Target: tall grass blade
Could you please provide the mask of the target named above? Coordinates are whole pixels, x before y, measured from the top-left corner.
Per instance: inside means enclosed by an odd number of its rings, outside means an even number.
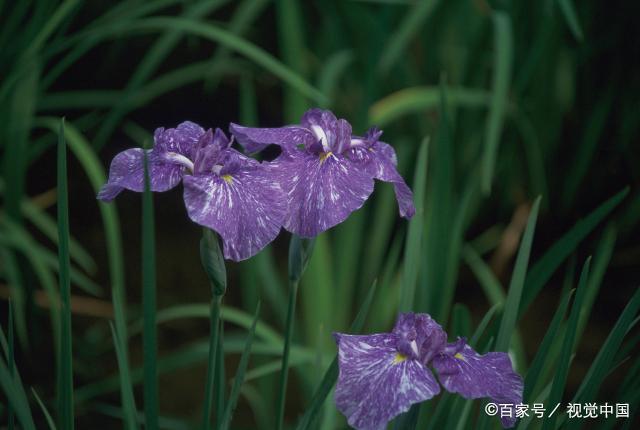
[[[55,424],[55,422],[50,413],[41,399],[34,388],[32,386],[32,393],[44,415],[48,426],[50,430],[56,430],[57,428]]]
[[[156,303],[155,239],[153,200],[150,188],[150,183],[147,152],[145,148],[144,155],[144,189],[142,203],[142,278],[143,324],[143,349],[144,371],[144,398],[145,428],[153,430],[158,430],[158,391],[157,380],[158,376],[157,363]]]
[[[213,25],[199,23],[192,20],[181,18],[157,17],[139,21],[134,30],[157,30],[169,27],[215,41],[241,54],[261,66],[304,95],[310,98],[315,102],[321,104],[326,101],[326,97],[300,76],[277,60],[264,50],[229,32]]]
[[[14,332],[14,326],[13,307],[12,302],[10,299],[8,302],[9,313],[8,311],[8,332],[7,359],[10,376],[13,378],[15,373]],[[7,406],[8,424],[8,429],[13,430],[15,427],[15,415],[12,407],[9,401]]]
[[[118,364],[121,388],[122,393],[124,394],[122,398],[123,420],[125,424],[125,428],[129,430],[134,430],[139,429],[137,417],[137,412],[129,368],[128,357],[124,353],[122,346],[122,341],[119,337],[113,324],[110,322],[110,327],[115,348]]]
[[[419,31],[433,11],[438,3],[438,0],[424,0],[416,3],[409,9],[398,28],[391,36],[385,49],[383,49],[379,64],[379,70],[385,75],[390,71],[392,67],[403,54],[411,40]]]
[[[558,330],[564,318],[570,299],[573,294],[573,290],[569,290],[564,295],[559,305],[556,309],[555,313],[543,339],[533,360],[530,365],[525,377],[523,398],[525,402],[531,402],[535,387],[539,382],[539,377],[542,373],[543,367],[548,364],[549,356],[549,352],[557,337]]]
[[[310,404],[301,419],[296,428],[298,430],[308,430],[312,427],[324,402],[334,385],[337,379],[339,370],[338,365],[338,357],[336,355],[331,364],[325,373],[320,384],[314,393]],[[371,287],[366,297],[363,301],[359,310],[349,330],[350,333],[356,333],[361,331],[364,325],[365,321],[376,291],[376,282],[374,282]]]
[[[428,166],[429,138],[427,137],[423,139],[417,158],[413,184],[416,212],[413,218],[409,223],[405,252],[399,310],[402,312],[408,312],[412,310],[414,305],[416,285],[418,281],[418,270],[420,266],[419,262],[422,256],[423,240],[423,230],[424,222],[427,170]]]
[[[240,393],[240,389],[243,383],[250,356],[256,325],[259,318],[260,307],[260,303],[258,303],[254,317],[238,366],[228,401],[227,400],[221,427],[222,430],[228,430]]]
[[[583,32],[579,22],[575,7],[572,0],[557,0],[564,18],[570,30],[577,41],[582,42],[584,37],[583,36]]]
[[[515,329],[518,316],[518,311],[524,285],[537,219],[541,199],[541,195],[536,199],[532,207],[522,239],[516,260],[505,304],[502,320],[496,341],[495,347],[496,351],[508,351],[512,335]]]
[[[68,193],[66,139],[64,133],[64,118],[60,123],[57,156],[57,211],[59,244],[58,248],[59,266],[59,284],[61,300],[60,324],[61,330],[58,365],[58,421],[61,428],[73,430],[74,426],[73,387],[73,370],[72,363],[73,359],[70,299],[70,272],[69,239]]]
[[[276,14],[278,26],[278,37],[279,49],[282,58],[287,66],[293,71],[304,78],[305,54],[305,30],[301,10],[301,3],[295,0],[280,0],[276,2]],[[307,101],[292,87],[287,85],[284,90],[284,96],[283,105],[285,122],[292,123],[298,120],[307,108]]]
[[[578,325],[578,320],[582,309],[582,305],[588,286],[588,279],[591,260],[590,256],[584,264],[579,281],[575,300],[572,306],[568,320],[558,366],[555,372],[548,401],[552,408],[562,401],[562,395],[564,391],[571,361],[571,357],[574,347],[574,342]],[[558,414],[553,414],[546,419],[543,423],[543,430],[554,429]]]
[[[497,11],[492,16],[494,27],[494,70],[491,101],[485,136],[485,144],[482,163],[482,188],[486,195],[490,192],[498,151],[498,147],[506,110],[512,70],[513,56],[513,39],[511,19],[506,13]]]
[[[524,289],[520,306],[519,315],[523,314],[542,288],[565,259],[575,250],[578,245],[627,195],[629,191],[628,186],[603,203],[586,217],[578,221],[570,230],[551,246],[543,256],[532,266],[526,279]]]
[[[35,426],[27,397],[19,375],[16,368],[13,375],[4,360],[0,358],[0,384],[19,422],[24,430],[35,430]],[[4,333],[0,328],[0,333],[4,339]]]

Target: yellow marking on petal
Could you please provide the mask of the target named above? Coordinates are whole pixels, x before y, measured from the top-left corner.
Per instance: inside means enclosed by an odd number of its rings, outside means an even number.
[[[329,156],[332,156],[333,154],[330,150],[329,152],[325,152],[321,153],[319,157],[321,165]]]
[[[222,175],[222,179],[229,184],[231,184],[233,181],[233,177],[231,175],[227,174],[226,175]]]
[[[466,361],[464,357],[463,357],[461,353],[456,353],[454,356],[454,358],[461,359],[459,360]]]
[[[393,364],[398,364],[406,360],[407,358],[408,357],[400,353],[396,353],[395,358],[394,356]]]

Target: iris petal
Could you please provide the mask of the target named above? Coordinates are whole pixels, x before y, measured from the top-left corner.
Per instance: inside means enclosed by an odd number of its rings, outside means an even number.
[[[114,158],[110,166],[108,182],[102,188],[98,194],[98,199],[105,201],[113,200],[122,190],[127,189],[133,191],[140,192],[144,191],[144,153],[142,148],[132,148],[119,153]],[[184,165],[180,163],[177,157],[172,158],[154,150],[147,150],[148,158],[148,165],[151,191],[161,192],[166,191],[176,186],[180,181],[186,169]]]
[[[212,174],[188,176],[184,179],[184,198],[188,214],[193,221],[216,231],[223,239],[223,250],[225,258],[238,261],[250,258],[272,241],[279,233],[286,210],[286,200],[278,184],[272,180],[265,167],[256,163],[249,163],[230,174]]]
[[[302,237],[313,237],[342,222],[354,211],[361,207],[373,191],[373,180],[369,174],[361,169],[345,156],[323,153],[319,155],[296,150],[296,155],[271,163],[273,175],[280,184],[286,195],[289,209],[283,224],[285,229]]]
[[[487,397],[496,403],[516,405],[522,403],[523,389],[523,379],[513,370],[509,355],[503,352],[490,352],[481,356],[461,339],[448,346],[448,353],[440,354],[433,359],[432,364],[436,370],[441,383],[447,391],[459,394],[468,399],[473,399]],[[505,417],[501,418],[504,428],[514,427],[516,421],[515,417]]]
[[[414,404],[431,398],[440,392],[440,387],[429,369],[418,361],[406,357],[398,353],[395,347],[396,337],[392,334],[378,334],[361,336],[337,334],[336,338],[339,350],[339,365],[340,371],[335,393],[335,398],[338,409],[346,416],[350,425],[359,430],[384,430],[388,422],[396,416],[408,410]]]
[[[316,142],[316,139],[311,131],[304,127],[298,126],[289,126],[278,128],[257,128],[245,127],[237,124],[231,123],[229,127],[230,131],[241,146],[249,153],[259,152],[271,144],[279,145],[284,152],[290,152],[295,150],[298,145],[310,146]]]

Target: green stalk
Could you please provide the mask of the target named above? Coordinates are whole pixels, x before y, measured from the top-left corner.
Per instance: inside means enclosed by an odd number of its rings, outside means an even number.
[[[284,412],[288,378],[288,371],[290,348],[291,340],[293,332],[293,326],[299,281],[292,281],[289,296],[287,312],[285,337],[280,377],[279,382],[279,392],[276,412],[277,410],[276,421],[276,429],[279,430],[283,429]]]
[[[315,239],[304,239],[292,234],[289,250],[289,256],[288,267],[290,287],[286,320],[285,325],[285,335],[281,370],[279,382],[279,394],[277,398],[276,415],[276,430],[282,430],[284,418],[284,413],[288,376],[289,357],[294,323],[298,288],[300,280],[311,258],[315,242]]]
[[[154,223],[153,200],[150,188],[150,183],[147,154],[145,149],[144,166],[144,190],[142,208],[142,264],[143,326],[143,350],[144,372],[144,409],[146,430],[158,430],[158,387],[156,315],[156,285],[155,264]]]
[[[211,414],[216,378],[217,371],[223,363],[222,345],[220,341],[222,333],[220,318],[221,303],[227,287],[226,269],[222,252],[219,245],[218,236],[212,230],[204,229],[200,244],[200,252],[201,262],[210,282],[212,294],[210,309],[210,331],[207,372],[206,377],[202,424],[203,430],[209,430],[211,426]],[[217,415],[215,428],[219,428],[220,419],[224,405],[220,403],[223,392],[217,391],[216,400]],[[217,381],[218,388],[223,390],[223,378]]]
[[[57,206],[59,242],[58,246],[59,266],[59,284],[61,299],[60,326],[61,331],[59,352],[58,397],[58,409],[60,428],[73,430],[74,426],[73,417],[73,385],[71,317],[70,304],[70,272],[69,239],[68,194],[66,148],[66,141],[64,135],[64,119],[60,122],[57,158],[58,190],[58,199]]]
[[[211,298],[210,309],[210,328],[209,351],[205,390],[205,395],[202,426],[203,430],[209,430],[211,427],[211,406],[213,397],[214,381],[215,374],[219,331],[220,323],[220,312],[222,296],[215,296]]]

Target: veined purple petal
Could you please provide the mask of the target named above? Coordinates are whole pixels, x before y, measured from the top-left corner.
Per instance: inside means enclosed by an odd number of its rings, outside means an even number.
[[[443,353],[433,358],[432,363],[437,372],[440,382],[449,392],[458,393],[468,399],[487,397],[496,403],[509,404],[515,405],[521,403],[523,399],[523,380],[513,369],[508,354],[501,352],[490,352],[484,355],[480,355],[469,346],[462,338],[447,347],[448,353]],[[501,417],[502,425],[506,428],[513,427],[517,421],[515,417]]]
[[[359,430],[383,430],[391,419],[409,409],[411,405],[429,399],[440,392],[440,387],[429,369],[418,361],[398,353],[395,347],[396,337],[392,334],[379,334],[360,336],[338,334],[336,338],[339,351],[339,375],[335,393],[336,406],[347,418],[349,424]]]
[[[332,152],[340,154],[349,147],[352,129],[350,124],[346,120],[342,119],[338,120],[331,111],[315,108],[307,111],[303,116],[301,121],[302,125],[311,131],[320,144],[322,152]],[[309,148],[314,150],[317,148]]]
[[[194,159],[194,154],[197,148],[200,137],[206,132],[203,128],[192,122],[186,121],[173,128],[166,129],[162,128],[156,129],[154,136],[154,147],[159,152],[174,152],[183,155],[192,160]]]
[[[446,344],[447,336],[441,326],[427,314],[401,313],[398,318],[393,331],[397,338],[397,350],[407,356],[417,360],[424,364],[428,364],[432,357],[444,351]]]
[[[229,127],[230,131],[241,146],[249,153],[259,152],[271,144],[279,145],[284,152],[288,152],[295,151],[298,145],[311,146],[316,140],[313,134],[307,128],[299,126],[287,126],[279,128],[259,128],[245,127],[237,124],[231,123]]]
[[[370,175],[360,167],[344,156],[324,153],[319,154],[299,152],[293,156],[271,163],[273,175],[280,184],[287,197],[288,209],[284,222],[285,229],[302,237],[313,237],[345,220],[353,212],[362,206],[373,190],[373,181]]]
[[[112,161],[110,168],[108,181],[99,192],[97,198],[104,201],[111,201],[124,189],[140,192],[144,191],[144,153],[142,148],[132,148],[119,153]],[[148,150],[148,165],[151,191],[161,192],[166,191],[174,187],[180,182],[189,162],[186,158],[176,153],[165,154],[159,153],[155,150]]]
[[[413,193],[397,170],[397,158],[394,148],[383,142],[377,142],[369,147],[357,147],[348,152],[350,158],[363,164],[364,168],[376,179],[393,184],[396,197],[399,207],[400,216],[409,219],[415,214],[415,207],[413,201]]]
[[[189,216],[193,221],[216,231],[223,239],[223,250],[225,258],[237,261],[249,258],[257,253],[273,240],[279,233],[286,210],[286,200],[280,186],[271,177],[262,165],[249,164],[230,174],[214,174],[187,176],[184,180],[184,198]]]

